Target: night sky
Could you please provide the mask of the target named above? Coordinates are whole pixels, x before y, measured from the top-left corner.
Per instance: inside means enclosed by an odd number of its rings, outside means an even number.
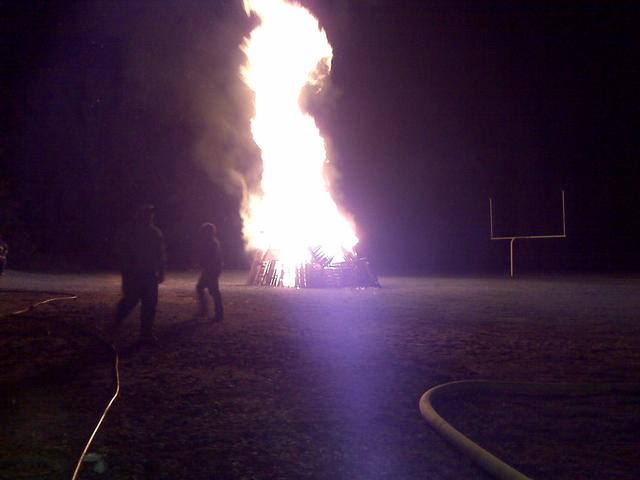
[[[496,235],[562,233],[560,190],[567,192],[567,240],[524,241],[517,246],[518,268],[524,272],[590,271],[611,272],[637,271],[640,267],[637,185],[640,179],[638,163],[640,8],[636,2],[585,2],[310,0],[303,2],[317,15],[334,48],[333,72],[326,92],[308,104],[326,138],[336,175],[332,186],[341,206],[355,217],[361,249],[379,272],[442,273],[506,272],[509,244],[489,241],[489,197],[493,197]],[[165,233],[171,267],[180,268],[192,265],[192,240],[201,222],[218,223],[228,266],[245,265],[239,209],[244,184],[254,185],[258,174],[258,151],[249,138],[250,96],[237,71],[244,58],[238,46],[252,26],[239,0],[121,1],[54,2],[26,0],[2,2],[2,113],[0,207],[0,231],[11,246],[10,268],[102,268],[115,266],[111,245],[115,230],[141,202],[156,204],[158,224]]]

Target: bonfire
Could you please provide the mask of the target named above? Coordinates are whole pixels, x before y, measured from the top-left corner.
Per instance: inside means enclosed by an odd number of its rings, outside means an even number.
[[[262,176],[259,190],[250,196],[244,214],[244,233],[250,248],[256,251],[249,279],[251,284],[293,287],[324,286],[361,286],[378,285],[365,260],[354,252],[358,241],[353,220],[339,209],[331,194],[325,168],[328,162],[325,142],[313,117],[300,106],[301,94],[310,88],[319,90],[331,67],[332,49],[316,18],[302,6],[282,0],[245,0],[247,14],[255,14],[260,21],[243,46],[247,59],[242,71],[243,79],[254,94],[255,114],[251,122],[252,135],[261,152]]]

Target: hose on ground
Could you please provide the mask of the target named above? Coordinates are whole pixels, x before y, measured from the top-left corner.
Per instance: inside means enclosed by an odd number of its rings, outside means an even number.
[[[98,431],[106,417],[109,411],[119,394],[120,390],[119,357],[118,351],[113,344],[107,342],[98,335],[84,331],[81,332],[96,339],[101,343],[108,345],[113,353],[113,375],[115,387],[114,393],[105,408],[97,424],[85,445],[83,450],[78,460],[72,476],[70,480],[76,480],[79,474],[86,455]],[[39,306],[57,301],[78,299],[77,295],[55,292],[36,292],[55,296],[32,304],[28,307],[13,312],[7,316],[17,316],[32,311]]]
[[[426,391],[419,400],[419,407],[422,415],[432,428],[492,476],[500,480],[531,480],[527,476],[507,464],[471,440],[456,429],[437,413],[432,404],[432,400],[444,391],[452,393],[462,393],[472,391],[481,391],[485,393],[506,393],[520,395],[580,395],[619,394],[640,394],[640,384],[633,383],[576,384],[564,383],[502,382],[479,380],[461,380],[438,385]]]
[[[115,401],[119,394],[120,388],[119,363],[119,356],[117,350],[113,344],[109,346],[113,349],[114,359],[114,365],[113,369],[115,380],[115,390],[113,395],[103,412],[96,426],[86,444],[79,458],[71,480],[76,480],[81,468],[81,466],[93,440],[104,420],[108,412]]]

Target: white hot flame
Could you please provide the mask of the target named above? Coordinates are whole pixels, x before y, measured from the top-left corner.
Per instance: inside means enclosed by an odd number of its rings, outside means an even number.
[[[250,246],[261,250],[274,252],[285,269],[284,285],[292,286],[294,282],[295,268],[311,259],[309,249],[320,246],[324,253],[338,261],[342,259],[345,252],[352,252],[357,240],[353,224],[340,213],[328,190],[324,174],[326,159],[325,143],[313,118],[300,110],[299,99],[303,88],[318,79],[320,71],[329,71],[331,65],[332,49],[324,32],[310,12],[299,5],[281,0],[244,0],[246,12],[255,12],[261,21],[243,46],[247,61],[242,71],[245,82],[255,95],[255,115],[251,123],[252,134],[262,153],[263,171],[261,182],[261,195],[251,196],[244,220],[246,237]]]

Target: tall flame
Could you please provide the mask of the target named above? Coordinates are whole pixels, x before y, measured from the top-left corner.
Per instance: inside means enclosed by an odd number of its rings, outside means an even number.
[[[262,153],[263,171],[261,182],[261,195],[251,195],[245,217],[245,234],[250,246],[260,250],[274,252],[285,271],[284,285],[293,286],[295,268],[310,260],[310,248],[320,247],[325,254],[337,261],[341,260],[346,252],[352,252],[358,240],[352,223],[340,213],[328,190],[324,174],[326,159],[325,143],[313,118],[301,110],[299,100],[303,88],[320,80],[322,75],[331,68],[332,49],[324,32],[310,12],[299,5],[280,0],[244,0],[245,9],[249,15],[252,10],[260,18],[260,22],[243,46],[247,61],[242,71],[243,78],[255,95],[255,116],[251,122],[252,134]]]

